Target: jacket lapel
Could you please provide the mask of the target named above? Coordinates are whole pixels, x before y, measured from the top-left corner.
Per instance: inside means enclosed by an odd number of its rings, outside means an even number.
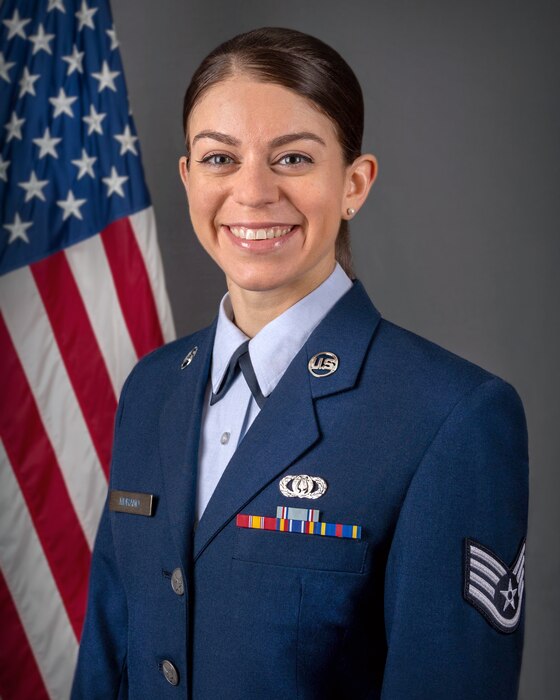
[[[190,337],[189,346],[184,348],[184,355],[196,345],[197,351],[191,363],[181,370],[180,365],[182,357],[177,364],[176,382],[163,408],[159,423],[160,457],[165,491],[168,504],[173,538],[182,558],[185,571],[192,556],[192,531],[195,515],[197,467],[200,429],[206,387],[208,379],[216,326],[215,320],[211,326]]]
[[[259,492],[267,486],[293,463],[321,437],[314,407],[314,399],[349,389],[355,385],[367,350],[380,317],[360,282],[356,281],[351,289],[339,301],[315,330],[290,365],[238,447],[222,476],[199,522],[194,539],[194,559],[198,557],[227,523]],[[313,377],[308,370],[308,362],[316,354],[325,351],[334,352],[339,359],[339,367],[333,374],[323,377]]]

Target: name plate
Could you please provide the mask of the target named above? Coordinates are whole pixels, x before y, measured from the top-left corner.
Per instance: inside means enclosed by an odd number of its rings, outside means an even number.
[[[127,513],[146,516],[152,516],[153,502],[154,498],[153,494],[114,490],[110,490],[109,507],[111,511]]]

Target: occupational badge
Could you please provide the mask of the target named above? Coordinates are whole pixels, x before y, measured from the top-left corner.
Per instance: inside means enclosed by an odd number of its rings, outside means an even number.
[[[328,487],[326,481],[320,477],[304,475],[289,475],[283,478],[279,483],[279,488],[283,496],[291,498],[295,497],[302,498],[316,499],[322,496],[326,491]]]
[[[465,538],[465,563],[464,598],[479,611],[494,628],[503,633],[513,633],[519,624],[524,588],[525,537],[522,539],[518,552],[513,563],[509,567],[488,548],[469,538]]]

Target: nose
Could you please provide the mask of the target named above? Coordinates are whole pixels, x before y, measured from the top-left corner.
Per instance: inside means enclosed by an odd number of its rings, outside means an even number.
[[[269,204],[277,202],[279,198],[279,188],[276,174],[272,172],[268,164],[259,159],[251,159],[245,161],[238,170],[235,176],[233,187],[233,197],[236,203],[248,207],[259,208]]]

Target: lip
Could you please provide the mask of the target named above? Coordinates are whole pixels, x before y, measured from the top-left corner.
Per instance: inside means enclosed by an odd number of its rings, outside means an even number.
[[[247,252],[264,254],[272,251],[276,251],[281,249],[288,244],[301,229],[300,225],[294,225],[294,228],[288,233],[278,238],[257,240],[249,240],[236,237],[230,230],[228,225],[223,225],[219,228],[223,230],[228,240],[235,246]],[[275,226],[280,224],[268,224],[267,226],[260,224],[254,228],[263,228],[273,225]],[[230,224],[233,226],[245,226],[250,229],[251,226],[244,224]],[[283,224],[286,226],[292,225],[290,224]]]
[[[297,224],[286,222],[278,222],[266,221],[264,222],[232,222],[229,224],[223,226],[232,227],[241,227],[253,229],[264,228],[270,228],[276,226],[280,226],[284,227],[291,226],[296,226]]]

